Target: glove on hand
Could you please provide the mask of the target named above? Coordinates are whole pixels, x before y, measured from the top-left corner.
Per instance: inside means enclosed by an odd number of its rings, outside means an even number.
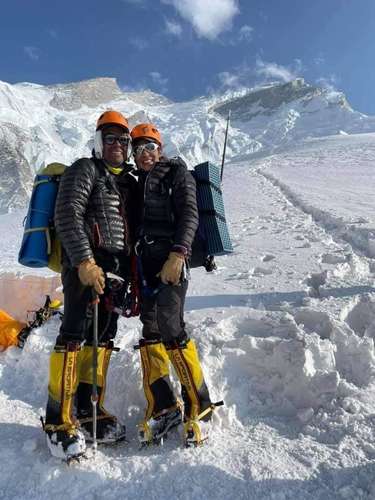
[[[161,279],[162,283],[167,284],[177,285],[179,283],[183,266],[185,261],[185,258],[183,254],[176,252],[170,252],[167,260],[164,264],[161,271],[158,275]]]
[[[89,259],[82,262],[78,267],[78,275],[81,282],[84,286],[89,286],[94,287],[95,291],[99,294],[103,294],[105,286],[105,276],[102,268],[97,265],[96,264],[94,259]]]

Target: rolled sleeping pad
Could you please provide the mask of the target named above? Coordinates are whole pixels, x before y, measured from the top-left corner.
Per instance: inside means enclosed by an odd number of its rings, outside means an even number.
[[[58,185],[57,179],[53,176],[45,175],[36,175],[33,190],[26,219],[23,238],[18,258],[19,263],[28,267],[44,267],[48,266],[49,256],[51,253],[51,244],[50,227],[54,217],[55,202],[57,197]]]

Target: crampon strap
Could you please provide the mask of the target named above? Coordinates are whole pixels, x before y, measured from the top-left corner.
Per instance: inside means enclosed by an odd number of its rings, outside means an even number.
[[[198,415],[196,420],[200,420],[205,417],[208,413],[215,411],[218,408],[216,407],[222,406],[224,405],[224,401],[222,400],[214,403],[213,403],[209,406],[202,412]]]

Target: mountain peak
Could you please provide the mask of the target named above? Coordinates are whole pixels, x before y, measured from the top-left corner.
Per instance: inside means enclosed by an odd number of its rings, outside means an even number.
[[[286,83],[272,83],[265,86],[253,88],[241,96],[229,100],[214,107],[212,110],[222,115],[227,115],[230,108],[233,117],[243,113],[244,105],[247,108],[256,104],[258,109],[268,110],[271,112],[283,105],[304,97],[317,95],[322,90],[305,83],[304,78],[299,78]]]
[[[103,78],[97,78],[65,84],[60,84],[48,86],[54,93],[53,97],[50,102],[50,105],[60,110],[64,110],[68,111],[78,109],[85,105],[89,107],[94,108],[102,104],[122,96],[122,92],[117,83],[115,78],[101,77]]]

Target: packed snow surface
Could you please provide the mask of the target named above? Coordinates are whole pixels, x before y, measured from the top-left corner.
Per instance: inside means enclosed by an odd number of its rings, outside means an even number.
[[[208,443],[197,449],[182,449],[179,433],[171,434],[163,446],[140,449],[136,437],[136,424],[141,420],[145,404],[142,391],[139,355],[133,349],[142,331],[138,319],[121,319],[117,341],[121,351],[112,357],[106,405],[128,426],[128,443],[112,448],[100,448],[98,454],[69,467],[49,455],[39,420],[46,403],[49,356],[60,324],[56,316],[31,335],[23,351],[13,347],[0,355],[0,460],[3,468],[0,477],[0,499],[95,499],[225,499],[288,500],[374,499],[375,445],[375,352],[375,290],[374,286],[375,226],[375,134],[361,135],[342,135],[305,141],[266,157],[227,164],[223,186],[227,216],[235,252],[217,259],[219,269],[213,274],[193,269],[186,307],[187,328],[198,343],[203,367],[213,400],[224,399],[225,405],[215,413]],[[37,280],[43,293],[59,285],[47,271],[36,273],[16,265],[24,212],[1,216],[0,305],[20,318],[28,308],[36,308],[33,279]]]

